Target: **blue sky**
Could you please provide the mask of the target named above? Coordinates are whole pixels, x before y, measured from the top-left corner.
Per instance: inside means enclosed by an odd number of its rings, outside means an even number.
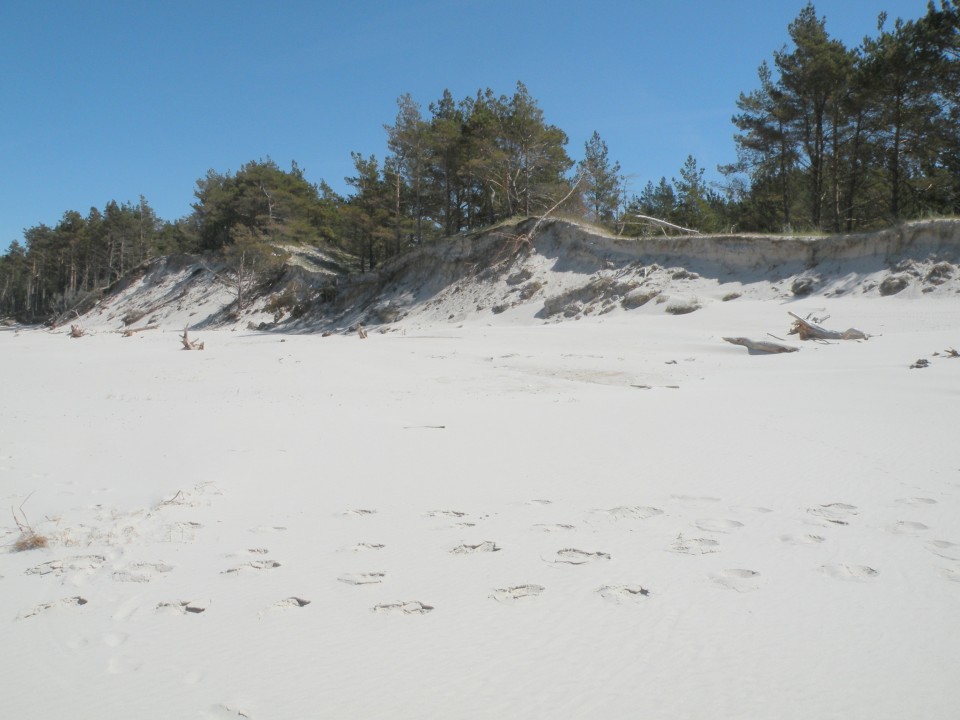
[[[396,97],[409,92],[424,109],[448,87],[457,100],[484,87],[508,95],[521,79],[539,103],[547,121],[568,133],[570,156],[580,158],[585,140],[597,129],[638,193],[647,181],[676,177],[688,153],[717,180],[716,165],[735,160],[732,117],[739,92],[755,89],[757,68],[788,40],[787,26],[805,4],[802,0],[577,1],[441,0],[372,1],[125,1],[7,0],[0,5],[0,249],[37,223],[56,224],[65,211],[145,198],[162,218],[173,220],[189,213],[196,181],[209,170],[234,171],[246,161],[270,157],[285,169],[295,159],[311,182],[327,181],[336,191],[346,192],[343,177],[352,173],[351,150],[384,157],[385,125],[396,117]],[[822,0],[814,3],[830,34],[852,47],[875,30],[879,11],[909,20],[924,15],[927,0]]]

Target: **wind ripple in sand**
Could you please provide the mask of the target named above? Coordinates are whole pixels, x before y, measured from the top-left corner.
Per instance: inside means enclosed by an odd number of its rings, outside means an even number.
[[[526,599],[534,598],[542,594],[545,589],[543,586],[534,584],[525,585],[496,589],[490,597],[502,603],[511,603]]]
[[[391,603],[382,603],[377,605],[372,608],[373,612],[380,613],[401,614],[405,615],[424,614],[431,612],[435,607],[427,605],[419,601],[402,601]]]
[[[621,604],[625,602],[639,602],[650,595],[650,591],[639,585],[620,585],[612,586],[606,585],[601,587],[597,590],[598,594],[604,599],[617,604]]]
[[[837,564],[826,564],[819,568],[821,572],[834,579],[848,581],[864,581],[876,577],[880,572],[868,566],[859,565]]]

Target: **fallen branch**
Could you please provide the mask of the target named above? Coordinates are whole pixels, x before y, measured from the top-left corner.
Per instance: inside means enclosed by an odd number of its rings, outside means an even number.
[[[829,330],[800,317],[792,312],[787,313],[795,319],[788,334],[798,334],[801,340],[814,339],[823,340],[836,339],[851,340],[867,340],[870,336],[863,332],[854,328],[849,328],[843,332],[837,331]]]
[[[199,341],[191,341],[188,336],[188,328],[186,325],[181,339],[184,350],[204,350],[204,343]]]
[[[747,348],[751,351],[763,353],[783,353],[796,352],[800,348],[775,342],[762,340],[758,341],[743,337],[724,337],[723,340],[732,344],[743,346]]]
[[[639,214],[634,214],[634,216],[641,219],[655,224],[662,227],[666,227],[680,231],[688,234],[697,235],[701,235],[700,231],[683,227],[657,218]]]

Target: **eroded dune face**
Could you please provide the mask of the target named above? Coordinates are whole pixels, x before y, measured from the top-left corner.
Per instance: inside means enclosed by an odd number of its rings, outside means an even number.
[[[582,717],[884,717],[952,718],[960,699],[951,658],[960,642],[955,612],[960,576],[955,405],[960,296],[944,284],[881,298],[878,291],[793,295],[790,281],[719,280],[702,268],[619,264],[587,274],[555,268],[561,258],[541,249],[502,275],[423,299],[381,334],[252,332],[236,326],[191,330],[206,343],[204,352],[182,352],[179,321],[125,338],[105,319],[79,339],[41,330],[0,330],[0,361],[8,378],[0,405],[0,498],[47,544],[13,553],[21,529],[10,520],[0,527],[0,661],[10,716],[128,718],[132,711],[144,717]],[[673,316],[655,298],[628,310],[611,295],[612,311],[580,293],[577,313],[540,318],[544,295],[634,281],[674,297],[678,286],[701,300],[699,311]],[[543,279],[541,303],[478,312],[472,293],[512,291]],[[861,327],[870,338],[817,341],[788,336],[790,312],[829,328]],[[772,335],[800,349],[788,354],[750,354],[722,338]],[[454,302],[470,308],[469,320],[448,321]]]

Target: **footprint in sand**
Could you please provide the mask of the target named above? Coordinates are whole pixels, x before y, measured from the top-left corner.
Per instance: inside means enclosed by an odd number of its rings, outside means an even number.
[[[288,529],[284,526],[256,526],[258,527],[251,528],[250,532],[257,534],[270,534],[278,532],[283,532]]]
[[[39,604],[28,610],[21,611],[17,618],[20,620],[32,617],[44,612],[58,608],[65,608],[85,605],[88,601],[85,598],[78,596],[64,598],[48,603]]]
[[[948,541],[940,540],[931,540],[925,544],[928,550],[941,557],[952,560],[960,560],[960,544]]]
[[[668,548],[669,551],[683,554],[696,555],[710,554],[719,552],[719,542],[713,539],[701,538],[684,538],[681,533],[674,542]]]
[[[231,706],[220,704],[210,706],[209,710],[203,714],[204,720],[234,720],[241,719],[252,720],[252,716],[243,710]]]
[[[547,561],[556,564],[560,564],[581,565],[601,560],[610,560],[611,556],[609,553],[597,551],[598,552],[589,552],[574,548],[567,548],[557,551],[555,559]]]
[[[341,548],[343,551],[354,552],[376,551],[384,549],[385,545],[377,543],[372,543],[363,542]]]
[[[779,541],[787,544],[805,546],[813,546],[822,543],[826,539],[821,536],[810,534],[794,535],[796,534],[787,534],[779,536]]]
[[[207,608],[205,604],[194,601],[173,601],[169,602],[161,602],[156,607],[156,612],[162,613],[182,615],[191,614],[199,614],[205,612]]]
[[[698,529],[710,532],[728,533],[744,526],[744,524],[736,520],[707,518],[709,519],[697,519],[694,524]]]
[[[834,524],[843,525],[848,525],[851,518],[858,514],[856,506],[843,503],[832,503],[806,509],[808,514],[814,515]]]
[[[182,543],[191,542],[195,540],[197,530],[203,527],[199,522],[176,522],[163,527],[161,536],[163,542],[178,543]]]
[[[101,555],[82,555],[46,562],[24,571],[28,574],[60,576],[69,572],[94,572],[102,566],[105,561],[105,557]]]
[[[720,502],[721,498],[709,496],[678,495],[677,495],[673,495],[670,497],[680,502],[687,504],[692,504]]]
[[[734,512],[750,512],[764,514],[774,512],[769,508],[758,506],[749,506],[735,505],[728,508]]]
[[[272,608],[281,610],[295,608],[302,608],[311,603],[311,601],[306,599],[300,598],[295,596],[291,596],[275,603]]]
[[[545,588],[542,585],[531,584],[497,589],[489,597],[502,603],[508,604],[527,599],[535,598],[544,592]]]
[[[479,553],[498,552],[502,549],[492,541],[485,541],[475,545],[467,544],[462,544],[450,550],[450,554],[470,554]]]
[[[337,581],[352,585],[380,584],[385,576],[385,572],[369,572],[367,573],[349,573],[339,576]]]
[[[152,563],[142,562],[140,563],[134,563],[121,570],[114,572],[112,577],[114,581],[121,582],[135,582],[142,583],[149,582],[170,572],[174,569],[172,566],[161,563]]]
[[[122,674],[139,670],[143,663],[138,659],[128,656],[118,656],[109,659],[107,666],[107,674]]]
[[[108,647],[118,647],[123,644],[130,638],[128,634],[120,632],[112,632],[104,635],[101,638],[104,645]]]
[[[942,568],[940,572],[942,577],[947,580],[954,582],[960,582],[960,569],[952,568]]]
[[[558,523],[560,524],[536,524],[532,527],[543,532],[560,532],[574,530],[576,529],[574,525]]]
[[[239,566],[222,571],[221,574],[238,574],[242,572],[253,571],[268,570],[280,567],[281,564],[277,561],[273,560],[260,560],[258,561],[252,561]]]
[[[598,509],[590,511],[590,519],[612,522],[624,520],[645,520],[658,515],[662,515],[663,511],[658,508],[646,506],[620,506],[607,509]]]
[[[381,613],[409,615],[424,614],[431,612],[435,608],[418,601],[400,601],[402,602],[384,603],[378,604],[372,608],[372,612]]]
[[[645,598],[650,596],[650,591],[639,585],[616,585],[614,586],[606,585],[599,588],[597,592],[603,599],[616,604],[631,603],[640,602]]]
[[[535,499],[528,501],[528,504],[540,506],[544,506],[552,504],[552,500],[542,499]]]
[[[461,518],[467,515],[465,512],[453,510],[432,510],[427,513],[427,517]]]
[[[910,506],[913,507],[925,507],[937,504],[937,501],[933,499],[924,497],[912,497],[910,498],[903,498],[895,500],[897,504]]]
[[[758,589],[759,585],[758,579],[760,574],[759,572],[747,569],[725,569],[717,573],[710,575],[712,582],[721,587],[739,592],[748,592]]]
[[[826,575],[837,580],[852,581],[866,581],[879,575],[880,572],[868,566],[859,565],[837,564],[827,564],[820,567],[819,570]]]
[[[374,509],[369,509],[358,508],[354,509],[348,509],[340,513],[345,516],[364,517],[376,514],[378,510]]]
[[[259,612],[259,617],[262,618],[267,614],[280,613],[299,608],[303,608],[311,603],[311,601],[300,597],[292,596],[276,602],[269,607]]]
[[[928,526],[920,522],[906,521],[899,521],[886,527],[887,531],[893,534],[914,534],[928,530]]]

